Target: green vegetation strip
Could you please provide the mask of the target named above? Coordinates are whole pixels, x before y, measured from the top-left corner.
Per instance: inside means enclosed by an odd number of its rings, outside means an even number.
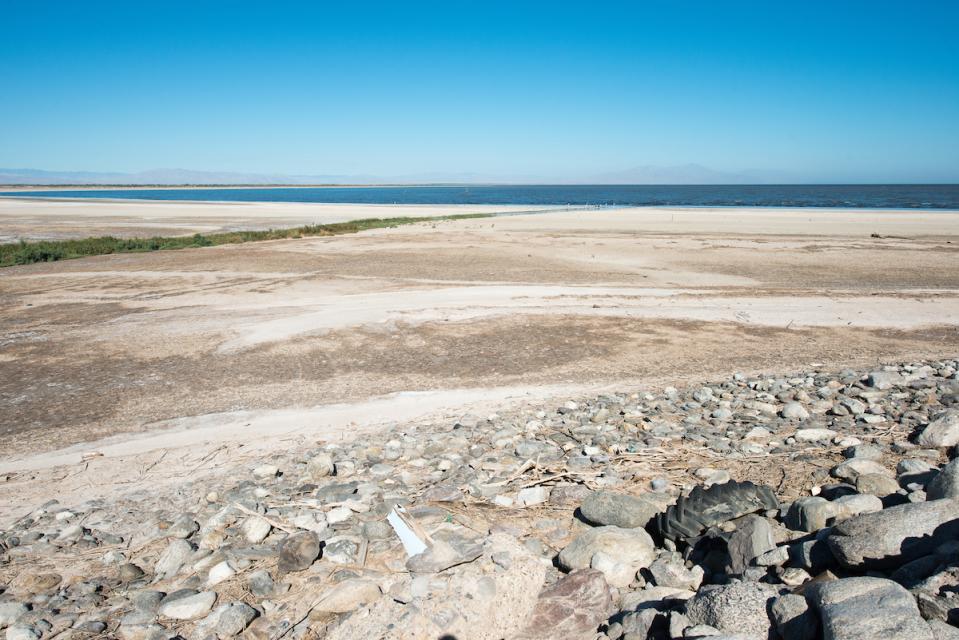
[[[172,250],[261,241],[318,236],[328,236],[355,233],[366,230],[393,227],[420,222],[430,222],[491,217],[490,214],[460,214],[454,215],[416,218],[412,217],[362,219],[339,223],[303,226],[294,228],[259,231],[242,231],[184,236],[140,238],[117,238],[110,236],[73,240],[22,242],[0,245],[0,267],[5,267],[109,254]]]

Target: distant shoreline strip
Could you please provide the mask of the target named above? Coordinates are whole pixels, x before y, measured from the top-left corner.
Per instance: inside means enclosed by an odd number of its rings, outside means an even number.
[[[136,253],[185,249],[263,241],[310,237],[324,237],[356,233],[373,229],[394,227],[417,223],[494,217],[494,214],[476,213],[423,217],[372,218],[337,223],[301,226],[293,228],[258,231],[240,231],[205,234],[198,233],[191,236],[157,236],[146,238],[118,238],[109,236],[81,239],[29,241],[0,244],[0,268],[44,262],[50,262],[119,253]]]

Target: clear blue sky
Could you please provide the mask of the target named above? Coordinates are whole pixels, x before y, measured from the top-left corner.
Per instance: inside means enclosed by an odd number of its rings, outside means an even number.
[[[0,18],[0,166],[64,170],[137,171],[160,167],[277,173],[392,174],[444,171],[507,175],[588,175],[645,165],[701,164],[717,170],[772,169],[802,181],[959,181],[959,3],[954,1],[650,2],[601,3],[387,2],[66,2],[2,0]]]

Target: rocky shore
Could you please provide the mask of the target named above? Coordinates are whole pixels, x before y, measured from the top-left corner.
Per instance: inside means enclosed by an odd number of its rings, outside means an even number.
[[[185,478],[175,492],[142,490],[116,500],[63,505],[53,497],[0,532],[0,627],[8,640],[88,638],[161,639],[253,638],[570,639],[622,640],[696,638],[886,640],[959,638],[959,479],[959,461],[949,462],[959,441],[959,360],[940,360],[853,371],[816,370],[750,377],[738,375],[706,385],[625,392],[451,423],[403,424],[377,438],[286,452],[236,472],[231,481]]]

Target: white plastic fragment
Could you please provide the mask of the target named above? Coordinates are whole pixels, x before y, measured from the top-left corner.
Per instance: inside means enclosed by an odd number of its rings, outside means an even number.
[[[425,551],[428,547],[429,537],[402,506],[396,504],[388,516],[387,520],[401,541],[409,558]]]

